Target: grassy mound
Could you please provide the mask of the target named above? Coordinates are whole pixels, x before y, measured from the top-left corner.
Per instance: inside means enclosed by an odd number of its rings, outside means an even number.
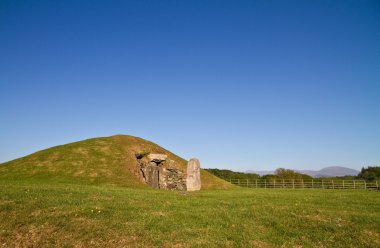
[[[67,183],[96,184],[102,184],[132,187],[146,187],[146,185],[139,180],[138,173],[138,169],[135,157],[136,152],[146,151],[154,153],[163,153],[168,155],[168,159],[175,160],[180,167],[185,170],[187,165],[187,161],[151,142],[137,137],[122,135],[118,135],[109,137],[95,138],[54,147],[44,150],[35,153],[15,160],[0,164],[0,179],[30,181],[34,183],[44,183],[48,181]],[[202,189],[227,189],[234,186],[202,170],[201,174],[202,184]]]

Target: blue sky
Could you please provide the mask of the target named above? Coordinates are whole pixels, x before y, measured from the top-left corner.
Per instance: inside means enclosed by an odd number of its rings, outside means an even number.
[[[363,166],[380,165],[380,1],[136,1],[21,1],[1,0],[0,5],[0,163],[49,147],[88,138],[118,134],[129,134],[151,140],[185,158],[198,157],[203,167],[239,170],[271,170],[279,167],[303,169],[319,169],[326,166],[339,165],[358,169]]]

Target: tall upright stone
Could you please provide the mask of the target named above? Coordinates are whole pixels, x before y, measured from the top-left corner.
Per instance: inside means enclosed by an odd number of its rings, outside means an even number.
[[[151,162],[146,166],[145,171],[146,180],[147,184],[154,188],[159,188],[159,169],[156,163],[152,162]]]
[[[196,191],[201,189],[200,167],[200,163],[198,159],[194,158],[193,158],[189,160],[187,167],[187,174],[186,183],[187,191]]]

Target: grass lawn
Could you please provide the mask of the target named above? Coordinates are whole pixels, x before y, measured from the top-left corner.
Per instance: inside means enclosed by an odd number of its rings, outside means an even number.
[[[0,247],[26,246],[35,247],[57,246],[64,247],[222,247],[380,247],[380,201],[379,192],[359,190],[329,190],[249,189],[213,190],[184,194],[175,192],[146,189],[136,189],[114,186],[102,186],[74,184],[57,184],[38,182],[23,182],[3,179],[0,183]]]

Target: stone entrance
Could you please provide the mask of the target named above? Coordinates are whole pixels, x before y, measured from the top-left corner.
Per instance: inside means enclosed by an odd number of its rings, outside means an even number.
[[[135,153],[136,157],[140,171],[141,179],[147,184],[154,188],[186,191],[186,180],[185,173],[176,165],[175,161],[171,160],[167,160],[167,155],[162,154]]]
[[[147,185],[148,184],[154,188],[159,188],[159,170],[157,164],[153,163],[155,162],[150,162],[145,168],[144,173]]]

